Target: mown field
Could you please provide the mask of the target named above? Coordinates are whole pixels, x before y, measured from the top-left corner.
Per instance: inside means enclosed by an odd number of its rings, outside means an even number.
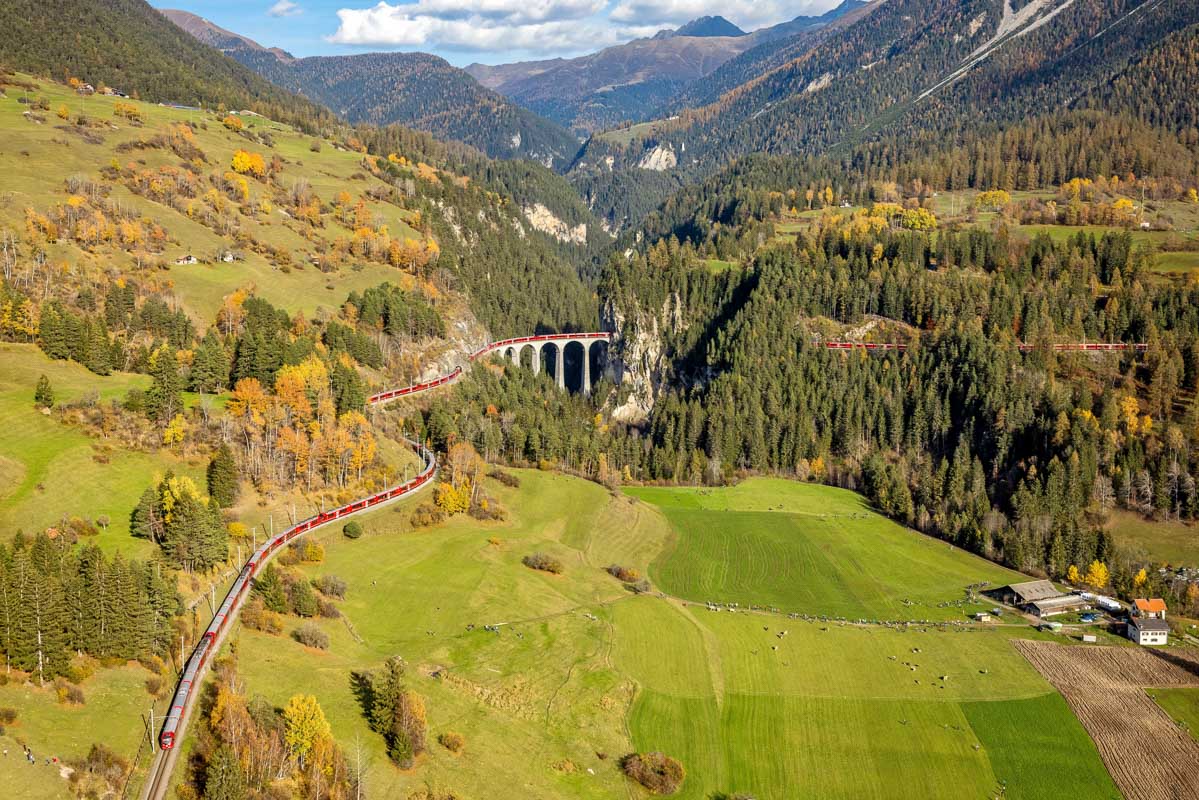
[[[1165,713],[1181,727],[1188,731],[1192,738],[1199,741],[1199,689],[1182,687],[1183,688],[1154,688],[1148,690],[1149,695]]]
[[[426,786],[472,798],[639,797],[614,766],[625,751],[660,749],[681,759],[689,773],[680,797],[706,800],[718,792],[749,792],[760,798],[833,797],[985,797],[1007,782],[1007,797],[1118,797],[1090,741],[1055,691],[1009,646],[1010,635],[1036,635],[1019,625],[953,632],[801,621],[782,614],[710,610],[679,598],[668,585],[680,562],[710,575],[719,551],[685,549],[677,511],[710,518],[701,535],[734,537],[727,555],[761,551],[794,566],[764,587],[806,612],[846,591],[845,609],[855,613],[896,610],[884,597],[903,582],[924,576],[913,592],[925,610],[981,578],[1004,580],[1008,573],[883,521],[850,493],[781,481],[751,480],[732,490],[629,490],[663,507],[577,480],[544,472],[520,471],[520,489],[487,486],[511,514],[505,523],[481,523],[461,518],[431,529],[411,530],[406,504],[365,517],[366,537],[352,542],[334,531],[317,534],[328,548],[325,563],[304,568],[308,575],[336,574],[350,584],[341,621],[320,621],[333,643],[327,652],[310,650],[289,639],[240,629],[231,642],[250,690],[281,706],[296,692],[316,693],[341,743],[368,751],[370,797],[400,800]],[[434,743],[412,772],[399,772],[386,759],[381,738],[370,731],[350,683],[351,671],[374,668],[396,653],[409,661],[412,687],[426,697],[431,741],[447,730],[466,735],[466,750],[456,757]],[[602,570],[612,562],[647,570],[663,594],[632,595]],[[772,573],[762,565],[701,588],[724,588],[751,603],[757,578]],[[534,572],[519,564],[523,554],[549,552],[566,565],[561,576]],[[1024,729],[1034,721],[1043,733],[1028,737]],[[889,564],[857,574],[867,561]],[[810,534],[807,525],[838,526]],[[789,583],[810,584],[788,594]]]
[[[693,601],[768,605],[789,612],[888,620],[931,619],[961,619],[984,605],[956,605],[965,598],[966,586],[986,581],[998,585],[1017,578],[1016,574],[936,540],[916,534],[873,513],[858,494],[823,486],[763,479],[721,489],[628,489],[630,494],[658,506],[678,535],[674,543],[651,565],[651,576],[667,592]]]

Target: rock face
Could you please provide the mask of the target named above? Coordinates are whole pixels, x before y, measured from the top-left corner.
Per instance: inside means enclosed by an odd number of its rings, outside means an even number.
[[[553,214],[547,207],[540,203],[522,207],[524,215],[534,229],[553,237],[562,242],[584,245],[587,240],[587,227],[584,222],[572,227]]]
[[[638,309],[629,311],[619,308],[611,301],[606,302],[601,313],[604,328],[615,332],[616,337],[609,361],[616,381],[627,397],[613,412],[613,419],[634,425],[646,420],[659,396],[670,381],[672,366],[664,340],[666,334],[680,332],[685,329],[682,300],[677,294],[671,294],[656,313]]]
[[[672,146],[668,145],[658,145],[644,155],[637,165],[639,168],[656,171],[663,171],[674,168],[678,164],[678,159]]]

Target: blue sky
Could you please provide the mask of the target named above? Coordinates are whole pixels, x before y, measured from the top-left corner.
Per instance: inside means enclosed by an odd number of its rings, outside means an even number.
[[[422,51],[436,53],[461,66],[472,62],[493,63],[577,55],[677,26],[698,16],[721,14],[747,31],[805,14],[820,14],[841,0],[546,0],[286,0],[151,0],[156,7],[184,9],[267,46],[279,46],[298,56],[338,54],[384,50]]]

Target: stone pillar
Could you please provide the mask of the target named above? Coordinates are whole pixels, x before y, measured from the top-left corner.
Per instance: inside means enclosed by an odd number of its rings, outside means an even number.
[[[520,353],[521,351],[519,347],[514,347],[510,349],[510,357],[513,364],[519,366],[520,364]]]
[[[590,343],[586,341],[581,342],[583,349],[582,380],[581,387],[581,391],[584,396],[589,396],[591,391],[590,360]]]
[[[560,389],[565,389],[565,363],[563,342],[559,341],[557,344],[556,351],[557,356],[555,364],[555,382]]]
[[[532,361],[532,369],[535,375],[540,374],[541,364],[542,346],[539,344],[532,345],[533,350]]]

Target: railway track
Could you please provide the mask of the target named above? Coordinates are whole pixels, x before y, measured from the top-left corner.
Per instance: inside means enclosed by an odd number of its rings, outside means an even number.
[[[299,522],[270,539],[251,554],[201,638],[184,664],[182,675],[159,737],[159,745],[141,794],[141,800],[164,800],[170,786],[175,764],[181,749],[175,746],[183,737],[211,657],[219,651],[250,590],[254,575],[285,545],[297,537],[335,522],[411,495],[427,486],[432,480],[437,464],[435,456],[419,442],[406,441],[422,457],[423,467],[416,477],[380,492]],[[526,344],[583,338],[611,338],[611,333],[553,334],[511,338],[488,343],[468,356],[471,362],[498,350]],[[462,365],[446,374],[418,384],[378,393],[368,398],[368,404],[375,406],[451,384],[465,373]],[[1108,352],[1147,350],[1146,344],[1110,343],[1065,343],[1049,345],[1053,351]],[[835,350],[904,351],[909,347],[906,343],[823,341],[824,348]],[[1021,352],[1036,350],[1035,345],[1019,344]]]

